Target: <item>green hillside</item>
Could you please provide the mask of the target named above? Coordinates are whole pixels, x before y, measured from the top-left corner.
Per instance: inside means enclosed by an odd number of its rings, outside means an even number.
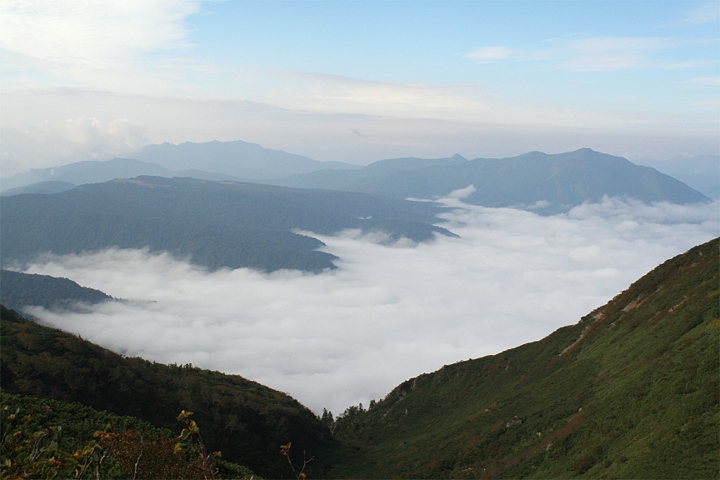
[[[289,475],[287,461],[279,453],[280,446],[292,442],[300,463],[303,449],[321,459],[328,457],[323,453],[334,445],[329,433],[312,412],[287,395],[241,377],[196,368],[191,365],[164,365],[137,358],[127,358],[90,343],[76,336],[20,319],[15,312],[2,308],[0,323],[0,385],[5,392],[79,403],[96,409],[138,418],[157,426],[176,431],[178,413],[183,410],[193,411],[198,424],[202,426],[204,440],[210,450],[222,452],[224,459],[247,466],[262,476],[275,478]],[[312,468],[321,469],[323,462],[319,461]]]
[[[719,346],[718,251],[720,244],[717,239],[670,260],[646,275],[603,307],[584,317],[578,324],[560,329],[544,339],[492,356],[443,367],[440,371],[408,380],[367,410],[352,406],[335,423],[335,435],[347,445],[338,454],[332,476],[340,478],[656,478],[718,478],[720,474]]]
[[[177,413],[183,410],[193,411],[209,451],[220,450],[228,464],[221,465],[230,477],[243,475],[243,464],[265,478],[294,478],[279,446],[292,442],[293,463],[302,466],[304,452],[314,459],[306,471],[311,478],[714,478],[720,477],[720,279],[719,238],[669,260],[637,281],[606,305],[541,340],[488,357],[457,363],[407,381],[368,408],[350,407],[338,419],[319,418],[289,396],[243,378],[188,366],[163,365],[136,358],[125,358],[75,336],[24,320],[11,310],[0,308],[0,382],[3,406],[26,408],[39,430],[57,424],[58,417],[69,428],[70,450],[105,420],[134,439],[143,431],[161,446],[169,437],[157,430],[178,432]],[[133,419],[110,417],[67,404],[48,401],[73,402]],[[117,470],[103,478],[124,478]],[[168,456],[168,465],[176,465],[176,457]]]
[[[192,479],[213,478],[259,478],[250,469],[224,460],[213,452],[208,452],[201,458],[203,428],[188,440],[182,441],[179,435],[186,426],[184,422],[178,422],[175,431],[157,428],[134,417],[116,415],[105,411],[99,411],[78,403],[62,402],[40,397],[12,394],[0,390],[0,463],[3,469],[3,478],[100,478],[108,480],[179,478]],[[182,451],[176,451],[177,442],[182,442]]]

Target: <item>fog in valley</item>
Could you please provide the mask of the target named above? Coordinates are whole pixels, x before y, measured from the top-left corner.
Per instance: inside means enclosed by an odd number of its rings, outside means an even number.
[[[340,257],[337,270],[317,274],[283,271],[267,274],[245,269],[210,272],[167,254],[154,254],[138,250],[108,250],[80,256],[46,256],[21,269],[26,272],[65,277],[123,300],[72,312],[53,312],[34,307],[26,310],[46,324],[62,328],[122,354],[165,363],[188,364],[243,376],[290,394],[319,414],[325,407],[337,415],[349,406],[384,397],[393,387],[407,379],[458,361],[485,356],[538,339],[598,308],[658,264],[719,234],[718,203],[683,206],[664,204],[652,205],[608,199],[599,204],[578,206],[566,214],[545,217],[523,210],[486,208],[462,203],[462,190],[442,201],[448,208],[443,224],[460,238],[438,236],[433,242],[415,245],[407,241],[389,245],[380,235],[363,235],[349,230],[336,236],[316,236],[326,243],[325,250]]]

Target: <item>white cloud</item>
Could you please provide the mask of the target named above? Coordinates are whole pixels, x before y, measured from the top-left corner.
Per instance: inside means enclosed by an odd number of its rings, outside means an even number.
[[[0,128],[0,159],[2,163],[2,176],[6,177],[32,167],[40,166],[44,167],[57,166],[84,160],[105,160],[130,154],[138,150],[147,143],[147,127],[132,122],[125,118],[116,119],[109,122],[104,122],[96,118],[78,117],[59,122],[45,122],[37,126],[24,128]]]
[[[468,197],[478,190],[476,188],[474,185],[470,185],[467,187],[463,188],[452,191],[448,196],[449,198],[463,199]]]
[[[465,55],[466,57],[482,63],[483,62],[489,62],[507,59],[515,56],[518,52],[518,50],[507,46],[488,46],[477,48]]]
[[[685,69],[712,66],[716,63],[716,58],[685,60],[674,60],[660,59],[659,54],[669,52],[678,47],[687,46],[689,42],[671,38],[649,37],[572,36],[549,40],[547,48],[529,48],[523,49],[498,46],[477,48],[464,56],[482,63],[511,59],[529,62],[545,62],[565,70],[585,72],[605,72],[643,68],[664,69]]]
[[[652,53],[669,46],[669,42],[665,39],[657,38],[629,37],[590,37],[575,40],[558,52],[560,66],[571,70],[582,71],[605,71],[629,69],[648,66],[651,62],[650,58]]]
[[[198,2],[183,0],[129,0],[121,2],[111,2],[95,0],[75,0],[71,2],[50,2],[43,0],[4,0],[0,9],[0,47],[9,51],[20,53],[30,57],[58,63],[87,64],[105,65],[109,62],[132,60],[144,52],[180,46],[187,35],[187,29],[183,22],[186,17],[198,11]]]
[[[684,12],[678,20],[673,24],[678,25],[699,25],[713,22],[717,22],[718,18],[720,18],[720,7],[716,1],[710,1],[696,6]]]
[[[142,356],[156,361],[187,363],[241,375],[289,393],[318,412],[325,406],[337,414],[349,405],[380,398],[405,379],[459,360],[491,354],[539,338],[597,308],[662,261],[718,235],[718,204],[687,206],[664,205],[648,206],[608,199],[600,204],[581,206],[564,215],[545,217],[513,209],[493,209],[467,205],[457,198],[447,198],[445,219],[460,238],[439,237],[433,242],[415,246],[389,245],[351,233],[321,239],[328,245],[326,250],[340,256],[339,270],[318,275],[284,271],[265,274],[243,269],[208,272],[166,255],[152,255],[142,251],[111,250],[86,256],[46,257],[27,271],[66,277],[117,297],[133,300],[128,303],[110,302],[98,307],[90,314],[32,311],[45,321],[125,354]]]
[[[482,88],[478,86],[454,86],[436,85],[417,82],[413,83],[385,82],[333,75],[302,72],[257,72],[256,91],[248,84],[244,94],[252,94],[256,100],[284,108],[322,113],[344,113],[351,112],[355,114],[426,118],[479,119],[477,118],[495,119],[499,114],[497,107],[486,96]],[[265,88],[268,85],[273,85],[272,89]]]
[[[720,77],[698,77],[687,80],[689,81],[687,82],[693,85],[703,86],[716,87],[720,86]]]
[[[71,2],[60,2],[40,0],[6,0],[0,4],[0,49],[6,73],[14,73],[4,77],[5,89],[24,89],[34,85],[46,85],[49,79],[65,84],[105,88],[127,91],[128,86],[148,83],[155,87],[158,81],[152,59],[143,55],[147,53],[187,47],[188,30],[184,19],[199,11],[199,2],[184,0],[129,0],[121,2],[111,2],[96,0],[75,0]]]

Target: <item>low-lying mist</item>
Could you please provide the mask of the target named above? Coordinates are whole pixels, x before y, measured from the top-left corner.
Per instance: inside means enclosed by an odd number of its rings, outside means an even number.
[[[67,330],[120,353],[166,363],[188,364],[240,375],[288,393],[318,413],[325,407],[337,415],[350,405],[384,397],[399,382],[450,363],[491,354],[541,338],[561,326],[577,322],[581,316],[602,305],[660,262],[719,235],[718,203],[686,206],[660,204],[651,206],[612,199],[575,208],[567,214],[545,217],[521,210],[484,208],[465,204],[459,198],[448,198],[444,225],[461,238],[437,237],[432,243],[387,245],[373,237],[350,231],[334,236],[316,236],[327,244],[326,250],[340,257],[337,270],[315,275],[286,270],[268,274],[245,269],[208,271],[166,254],[151,254],[146,251],[112,249],[85,255],[45,256],[23,271],[68,278],[127,301],[106,302],[83,313],[49,311],[34,307],[27,310],[45,323]]]

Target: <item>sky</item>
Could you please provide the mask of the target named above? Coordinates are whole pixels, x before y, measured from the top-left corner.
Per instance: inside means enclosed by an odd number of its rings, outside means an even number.
[[[444,157],[459,153],[468,158],[518,155],[533,150],[555,153],[586,147],[631,159],[663,159],[720,153],[720,7],[716,1],[582,1],[305,1],[73,0],[0,0],[0,176],[7,176],[27,170],[86,160],[127,156],[149,143],[224,140],[242,140],[315,158],[363,164],[397,156]]]
[[[438,236],[434,241],[413,246],[407,242],[388,245],[350,230],[334,236],[317,236],[326,243],[325,250],[338,256],[337,269],[314,275],[287,270],[266,274],[247,269],[208,271],[165,254],[153,254],[140,250],[108,250],[80,256],[45,256],[20,270],[67,278],[125,300],[70,312],[51,312],[35,306],[27,310],[45,323],[66,330],[120,353],[166,363],[187,364],[240,375],[289,394],[320,415],[324,407],[339,415],[349,406],[381,399],[403,381],[455,362],[485,356],[540,339],[560,327],[576,323],[583,316],[601,306],[660,263],[720,234],[718,203],[689,205],[647,204],[610,199],[577,207],[565,214],[543,217],[530,212],[504,208],[488,208],[464,204],[460,193],[441,201],[449,208],[443,217],[457,237]]]

